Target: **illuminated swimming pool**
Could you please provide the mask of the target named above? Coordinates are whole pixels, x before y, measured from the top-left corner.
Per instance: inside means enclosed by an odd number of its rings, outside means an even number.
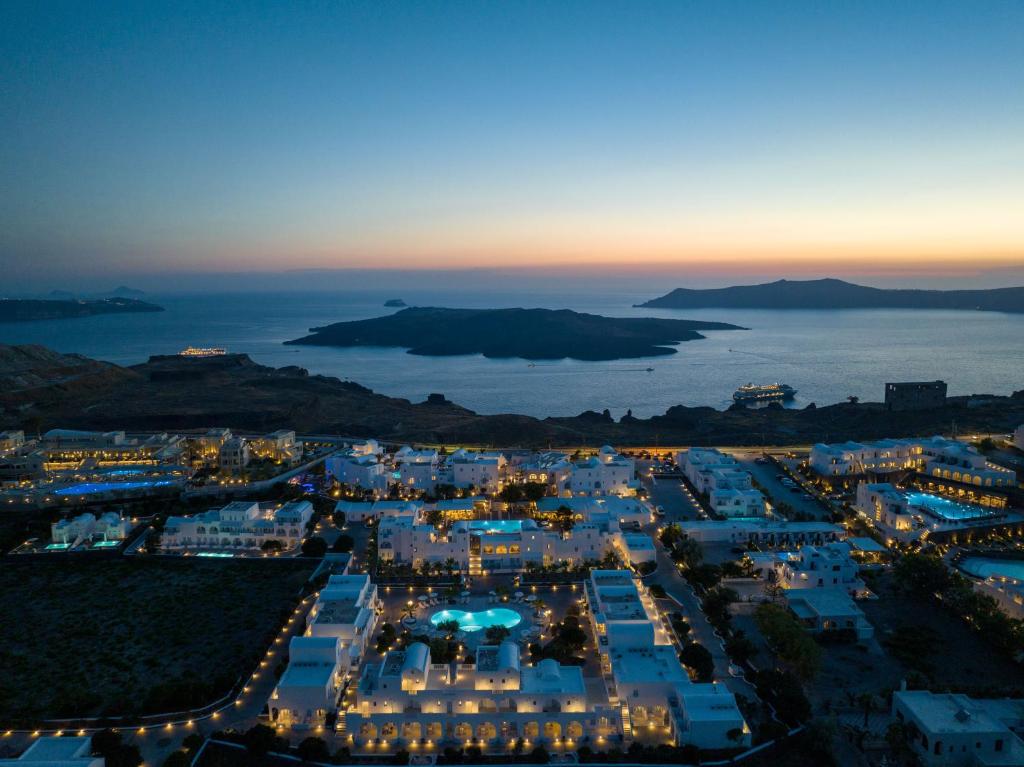
[[[1024,581],[1024,560],[1000,559],[977,557],[967,557],[960,564],[960,568],[973,575],[984,578],[991,576],[999,576]]]
[[[996,512],[979,506],[962,503],[927,493],[911,492],[906,495],[909,505],[920,509],[931,515],[947,521],[964,521],[993,516]]]
[[[514,533],[522,531],[522,520],[475,520],[468,523],[470,531],[481,531],[491,533]]]
[[[69,496],[99,494],[116,490],[136,490],[171,485],[175,484],[175,480],[163,479],[161,480],[147,480],[120,482],[91,482],[75,484],[55,491],[55,495],[62,496]]]
[[[513,610],[504,608],[496,608],[477,612],[469,612],[457,610],[442,610],[431,616],[430,621],[434,626],[450,621],[457,621],[461,630],[467,632],[474,632],[484,630],[493,626],[501,626],[510,629],[521,623],[522,618],[519,613]]]

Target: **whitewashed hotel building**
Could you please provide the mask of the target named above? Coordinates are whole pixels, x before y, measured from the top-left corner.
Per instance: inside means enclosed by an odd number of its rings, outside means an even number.
[[[475,743],[485,749],[508,749],[520,738],[527,749],[539,744],[575,747],[592,738],[607,738],[617,731],[615,711],[609,707],[589,707],[581,668],[546,659],[535,666],[522,664],[519,646],[513,641],[477,647],[475,664],[434,664],[427,645],[416,642],[403,649],[388,652],[381,663],[368,663],[364,667],[351,708],[338,717],[342,727],[358,749],[378,747],[388,751],[413,746],[429,751],[443,742],[464,746]]]
[[[594,569],[586,585],[592,627],[598,640],[598,649],[608,700],[619,712],[621,732],[627,741],[667,742],[677,745],[691,744],[703,749],[726,748],[751,744],[751,732],[738,707],[734,695],[719,683],[694,683],[680,663],[670,636],[661,621],[653,599],[641,582],[628,571]]]
[[[279,541],[285,550],[298,546],[305,536],[306,526],[313,514],[313,506],[307,501],[290,502],[283,505],[236,501],[224,507],[189,516],[173,516],[167,518],[161,538],[161,547],[166,549],[241,550],[258,550],[266,541]]]
[[[380,608],[376,586],[365,575],[332,575],[317,597],[315,604],[307,616],[306,630],[302,636],[293,637],[289,646],[289,664],[268,700],[268,709],[272,724],[299,728],[324,726],[327,716],[337,711],[339,691],[346,680],[359,665],[376,626]]]
[[[766,500],[760,491],[754,489],[751,475],[741,467],[735,458],[712,448],[693,448],[676,454],[677,463],[687,478],[699,493],[706,494],[712,511],[720,516],[728,518],[754,518],[765,517],[767,510]]]
[[[620,455],[609,445],[601,448],[596,456],[572,463],[566,489],[572,496],[634,495],[639,484],[635,477],[635,462],[631,457]]]

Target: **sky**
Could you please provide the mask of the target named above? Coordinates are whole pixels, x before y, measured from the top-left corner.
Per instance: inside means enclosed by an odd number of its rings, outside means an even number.
[[[774,277],[843,276],[874,284],[1024,285],[1024,2],[870,2],[433,2],[125,3],[10,0],[0,5],[0,263],[8,286],[56,287],[130,281],[150,285],[187,276],[231,281],[233,275],[316,275],[318,270],[449,271],[497,270],[502,274],[604,275],[681,285],[739,283]]]

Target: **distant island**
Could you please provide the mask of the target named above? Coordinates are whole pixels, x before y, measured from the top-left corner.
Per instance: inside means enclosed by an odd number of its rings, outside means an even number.
[[[820,279],[803,281],[780,280],[772,283],[712,289],[694,289],[678,288],[663,296],[638,305],[645,308],[693,309],[704,308],[829,309],[886,308],[976,310],[1024,313],[1024,286],[992,289],[958,290],[882,289],[859,285],[836,279]]]
[[[388,299],[384,304],[385,307],[394,308],[402,308],[408,305],[401,299]]]
[[[150,303],[134,299],[118,297],[92,300],[53,300],[31,299],[0,299],[0,322],[21,322],[42,320],[79,318],[103,314],[124,313],[157,312],[164,311],[163,307]]]
[[[392,315],[367,320],[343,322],[311,329],[311,335],[284,343],[290,344],[345,347],[360,346],[406,347],[411,354],[433,356],[480,354],[488,358],[561,359],[566,358],[593,361],[648,357],[675,354],[675,344],[703,338],[698,330],[740,330],[745,329],[727,323],[651,318],[613,318],[562,310],[534,309],[488,309],[414,308],[402,309]]]

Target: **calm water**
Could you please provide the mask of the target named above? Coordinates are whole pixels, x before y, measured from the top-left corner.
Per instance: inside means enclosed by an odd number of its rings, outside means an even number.
[[[1024,387],[1024,316],[981,312],[886,310],[827,311],[717,310],[675,311],[631,308],[652,295],[540,295],[504,293],[400,293],[409,305],[463,307],[533,307],[566,308],[613,316],[655,316],[731,322],[751,330],[707,332],[707,339],[681,344],[677,355],[616,362],[540,362],[531,368],[524,360],[490,360],[477,356],[435,358],[410,355],[399,349],[372,348],[344,349],[282,346],[283,341],[305,335],[308,328],[337,321],[372,317],[395,311],[382,306],[392,294],[351,292],[340,294],[254,294],[146,296],[168,310],[162,313],[102,316],[75,320],[0,325],[0,342],[40,344],[121,364],[141,363],[151,354],[173,354],[188,346],[222,346],[271,366],[297,365],[317,373],[353,380],[382,393],[420,401],[433,391],[480,413],[524,413],[541,417],[609,408],[616,417],[631,409],[636,416],[658,415],[674,404],[726,407],[738,384],[783,381],[799,390],[795,406],[834,403],[854,394],[864,400],[881,400],[885,380],[947,380],[952,394],[988,393],[1005,394]]]

